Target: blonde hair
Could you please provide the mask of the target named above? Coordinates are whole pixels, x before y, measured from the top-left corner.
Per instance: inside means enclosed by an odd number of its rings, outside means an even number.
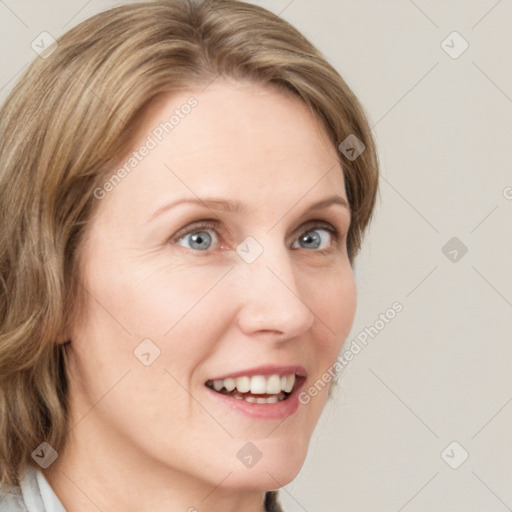
[[[363,234],[372,216],[377,190],[378,162],[371,131],[361,105],[340,75],[292,25],[261,7],[234,0],[162,0],[121,6],[94,16],[63,35],[53,53],[35,60],[10,94],[0,112],[0,484],[16,485],[27,464],[33,464],[31,454],[44,440],[59,452],[68,433],[67,408],[66,343],[56,343],[80,309],[79,260],[81,238],[96,201],[93,192],[132,143],[137,131],[136,119],[157,95],[207,85],[219,76],[280,87],[300,97],[322,121],[335,148],[350,135],[355,135],[366,148],[356,160],[339,155],[345,175],[346,192],[353,215],[347,245],[351,264],[360,248]]]

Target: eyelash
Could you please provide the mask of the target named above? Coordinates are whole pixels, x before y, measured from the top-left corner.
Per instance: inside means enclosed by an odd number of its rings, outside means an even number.
[[[323,229],[331,233],[333,239],[333,243],[328,249],[313,250],[309,251],[321,254],[326,254],[330,252],[333,246],[336,248],[341,240],[342,236],[338,230],[331,224],[318,220],[311,220],[304,225],[305,229],[300,236],[301,236],[310,231],[313,231],[317,229]],[[180,232],[172,237],[170,242],[175,243],[188,235],[202,230],[211,229],[215,231],[218,236],[218,221],[210,220],[205,220],[189,226],[185,232]],[[200,251],[183,247],[183,248],[196,253],[206,252],[205,253],[211,252],[210,250]]]

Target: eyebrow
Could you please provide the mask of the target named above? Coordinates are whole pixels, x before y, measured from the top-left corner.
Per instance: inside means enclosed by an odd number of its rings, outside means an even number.
[[[208,198],[196,199],[193,198],[183,199],[167,204],[158,209],[149,217],[148,222],[165,212],[177,206],[184,204],[192,204],[205,207],[211,210],[242,214],[248,212],[248,207],[239,201],[209,197]],[[306,209],[307,211],[323,209],[333,204],[338,204],[350,211],[349,203],[343,196],[331,196],[311,204]]]

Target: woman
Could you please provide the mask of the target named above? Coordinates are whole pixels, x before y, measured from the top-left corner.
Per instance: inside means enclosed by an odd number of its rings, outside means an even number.
[[[357,301],[352,267],[374,207],[379,169],[374,144],[363,110],[345,82],[310,43],[286,22],[260,7],[236,1],[160,0],[118,7],[87,20],[63,36],[31,66],[4,104],[0,116],[0,203],[2,211],[0,261],[2,281],[0,360],[0,431],[2,510],[90,511],[95,510],[280,511],[276,490],[291,481],[302,467],[312,433],[328,397],[337,356],[351,328]]]

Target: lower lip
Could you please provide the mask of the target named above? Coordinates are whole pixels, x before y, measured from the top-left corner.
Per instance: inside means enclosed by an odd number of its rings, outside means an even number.
[[[304,385],[305,379],[297,385],[291,394],[284,400],[267,404],[261,404],[248,402],[243,399],[237,399],[217,392],[205,386],[208,392],[229,408],[234,411],[242,413],[251,418],[267,420],[282,420],[294,414],[298,409],[300,404],[298,399],[300,391]]]

